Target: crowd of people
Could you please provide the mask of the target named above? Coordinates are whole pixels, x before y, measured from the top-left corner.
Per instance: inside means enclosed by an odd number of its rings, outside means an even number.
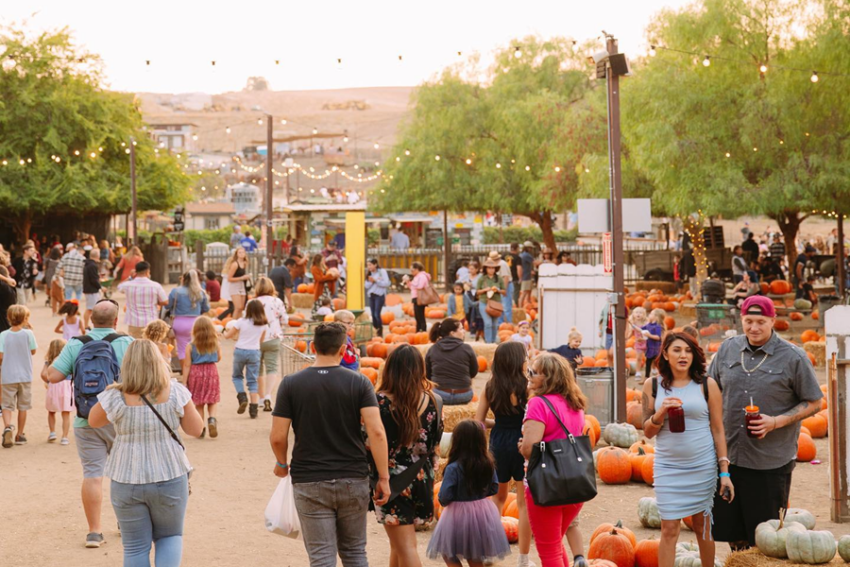
[[[127,306],[119,332],[119,304],[86,286],[87,266],[94,264],[91,244],[71,243],[53,265],[40,265],[62,281],[56,324],[40,376],[48,387],[45,400],[51,443],[70,444],[71,429],[83,471],[82,500],[88,526],[85,546],[95,548],[105,543],[101,515],[104,476],[110,480],[113,506],[122,535],[125,565],[147,564],[154,547],[157,566],[180,565],[191,467],[180,435],[214,439],[223,434],[218,407],[222,393],[219,371],[224,348],[232,348],[232,381],[238,414],[256,420],[261,409],[273,415],[270,437],[276,477],[291,477],[304,544],[312,565],[366,565],[366,526],[370,509],[387,534],[390,566],[421,566],[415,528],[434,521],[436,504],[443,508],[424,554],[450,566],[498,561],[510,553],[500,515],[513,481],[519,515],[518,566],[528,566],[533,543],[543,567],[587,567],[579,523],[583,503],[539,505],[526,475],[529,458],[547,444],[582,435],[588,403],[575,378],[575,367],[582,363],[581,336],[575,329],[552,353],[535,351],[526,325],[496,347],[490,374],[472,418],[455,425],[447,454],[441,454],[443,406],[471,403],[479,364],[469,341],[480,327],[463,325],[477,315],[488,343],[499,320],[493,302],[505,312],[520,298],[530,300],[536,259],[531,246],[515,247],[517,263],[493,253],[479,270],[475,262],[460,268],[447,318],[431,325],[427,353],[402,343],[389,354],[376,388],[359,371],[359,352],[351,339],[355,314],[331,306],[332,322],[320,322],[313,331],[314,364],[280,379],[280,348],[291,307],[288,298],[304,273],[296,248],[285,264],[266,275],[249,274],[241,239],[220,274],[188,270],[169,293],[150,277],[150,265],[132,248],[114,265],[116,270],[132,269],[116,287]],[[776,516],[787,501],[801,420],[820,409],[821,390],[804,352],[772,331],[776,314],[772,301],[757,295],[742,300],[743,334],[725,341],[710,363],[692,334],[663,331],[663,313],[636,309],[628,316],[646,371],[642,392],[645,435],[656,439],[655,488],[662,524],[659,565],[672,567],[681,518],[693,517],[703,564],[713,564],[715,539],[741,549],[753,545],[756,524]],[[34,301],[0,268],[0,285],[12,290],[0,335],[0,374],[4,448],[26,445],[27,416],[32,408],[33,357],[38,347],[26,303]],[[311,269],[328,279],[319,300],[338,292],[344,260],[336,245],[330,245],[313,259]],[[366,287],[370,304],[379,316],[390,280],[376,260],[369,260]],[[29,278],[41,273],[36,256],[25,244],[15,270]],[[429,292],[430,281],[421,265],[407,282],[415,299]],[[745,421],[741,411],[755,391],[760,410]],[[440,456],[448,458],[435,505],[434,488]],[[213,308],[230,310],[231,320],[223,326]],[[753,375],[771,384],[752,388]]]

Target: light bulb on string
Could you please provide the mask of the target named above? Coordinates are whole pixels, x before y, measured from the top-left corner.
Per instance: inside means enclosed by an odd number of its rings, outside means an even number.
[[[520,47],[516,45],[514,53],[514,57],[518,59],[522,57],[522,52]]]
[[[650,47],[649,54],[651,57],[655,57],[656,55],[657,54],[655,45],[651,45]]]
[[[704,67],[708,67],[711,65],[710,56],[708,55],[706,55],[702,63]]]
[[[146,66],[150,67],[149,66],[151,65],[151,61],[150,60],[146,60],[145,62]]]
[[[813,71],[810,79],[812,83],[816,83],[820,80],[816,71]]]
[[[500,163],[496,163],[496,168],[499,169],[501,168],[501,164]]]
[[[286,125],[287,124],[287,120],[285,119],[281,119],[281,121],[280,121],[282,125]]]
[[[6,71],[10,71],[15,68],[17,64],[15,60],[11,55],[4,60],[2,64],[2,68]]]
[[[468,157],[465,161],[465,162],[467,165],[471,165],[472,164],[472,160],[469,158]]]
[[[409,150],[405,150],[405,152],[404,152],[406,156],[410,156],[410,152]]]
[[[440,161],[441,157],[438,155],[436,155],[435,158],[436,161]]]
[[[766,64],[762,64],[759,68],[759,69],[761,73],[765,73],[768,71],[768,67]]]
[[[259,124],[257,125],[261,125],[263,124],[263,120],[261,119],[262,118],[258,119],[257,123]]]
[[[343,141],[344,143],[348,143],[349,139],[346,135],[344,138],[343,136]]]
[[[378,143],[376,143],[373,145],[374,149],[378,150],[380,147]]]
[[[231,129],[232,128],[228,127],[227,126],[225,130],[226,134],[230,134],[231,133]]]
[[[214,67],[216,66],[216,61],[214,60],[211,61],[211,66]]]
[[[731,157],[731,153],[730,152],[726,152],[725,155],[726,158],[730,158]]]

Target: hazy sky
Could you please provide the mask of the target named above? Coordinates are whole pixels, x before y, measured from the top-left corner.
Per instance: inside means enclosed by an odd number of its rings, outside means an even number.
[[[5,0],[0,15],[0,24],[27,22],[31,32],[67,26],[73,31],[76,41],[104,58],[109,86],[118,90],[164,92],[202,91],[212,93],[243,89],[248,75],[265,75],[274,90],[292,90],[380,86],[414,86],[458,60],[458,50],[465,56],[475,50],[484,54],[529,34],[570,37],[581,41],[599,36],[602,29],[619,37],[621,52],[636,54],[647,51],[643,28],[660,8],[685,6],[691,0],[487,0],[437,0],[410,2],[395,0],[326,0],[241,2],[216,0],[148,0],[132,3],[109,0]]]

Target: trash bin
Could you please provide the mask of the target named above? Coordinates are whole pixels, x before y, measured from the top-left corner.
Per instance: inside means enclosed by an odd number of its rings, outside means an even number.
[[[578,367],[576,371],[576,377],[579,387],[588,399],[588,407],[586,412],[595,416],[603,428],[613,421],[613,386],[614,376],[613,369],[608,367]]]

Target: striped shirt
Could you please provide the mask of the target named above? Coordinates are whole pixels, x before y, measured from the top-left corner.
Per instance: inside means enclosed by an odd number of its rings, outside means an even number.
[[[110,422],[115,426],[116,436],[113,447],[107,459],[105,475],[114,481],[127,484],[145,484],[168,481],[186,475],[192,468],[184,451],[170,435],[167,429],[147,405],[129,406],[125,404],[122,393],[116,389],[108,389],[97,397]],[[176,434],[185,411],[184,406],[191,401],[191,394],[184,386],[172,379],[169,399],[153,405]]]
[[[64,270],[64,281],[66,285],[74,287],[83,285],[83,274],[85,259],[84,255],[79,254],[75,248],[63,256],[58,266],[58,270]]]
[[[127,310],[124,322],[129,326],[138,327],[144,327],[151,322],[159,318],[159,303],[168,301],[168,297],[160,284],[145,277],[137,277],[122,283],[117,288],[125,293]]]

